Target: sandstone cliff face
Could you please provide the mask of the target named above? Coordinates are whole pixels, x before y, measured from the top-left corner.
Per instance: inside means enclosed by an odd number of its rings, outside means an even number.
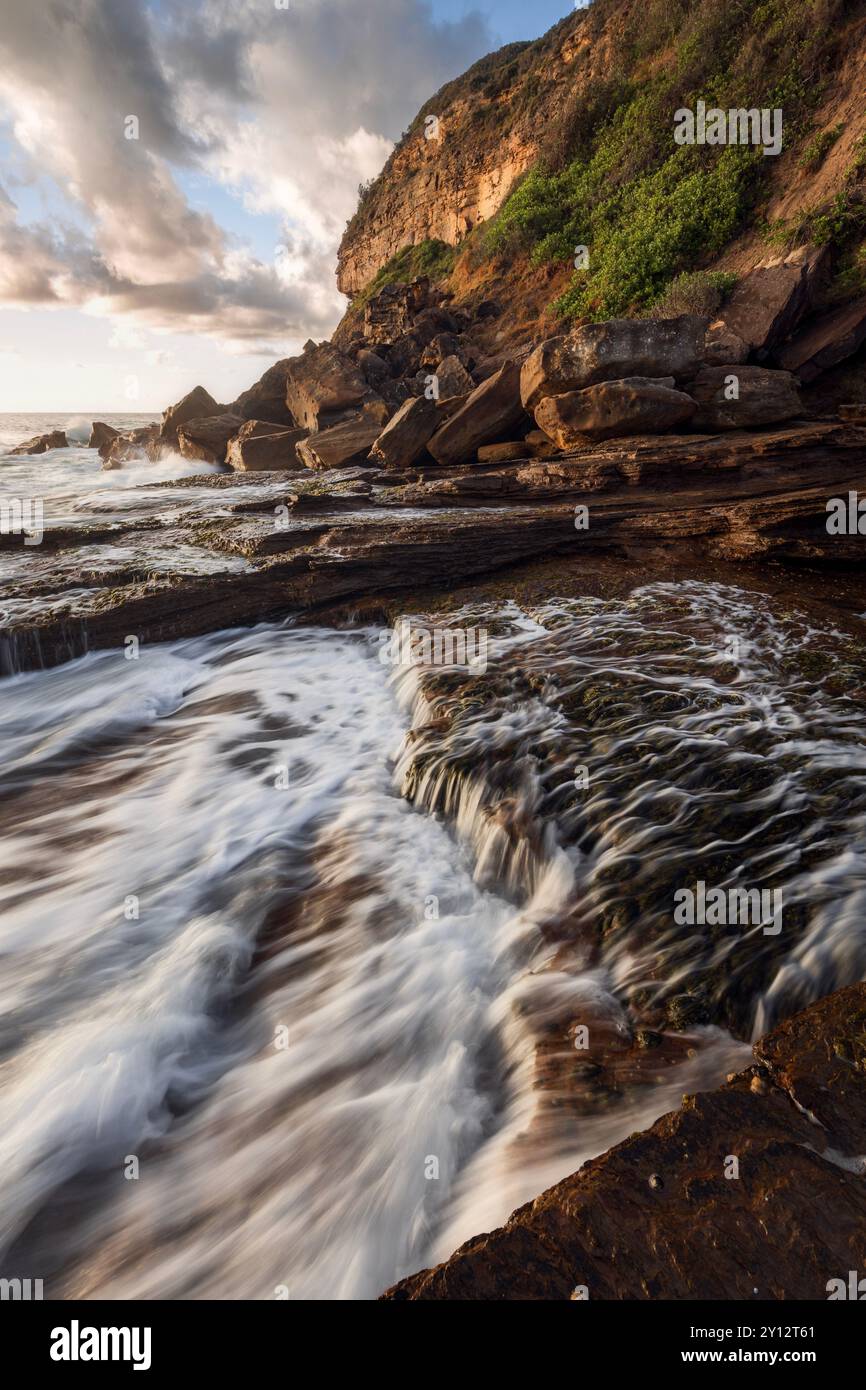
[[[763,18],[736,21],[746,27],[731,47],[732,19],[707,0],[667,7],[652,0],[594,0],[532,43],[514,44],[486,57],[431,98],[415,118],[347,227],[338,254],[337,286],[354,298],[399,251],[433,239],[459,248],[479,225],[491,220],[526,174],[541,167],[559,169],[585,139],[585,155],[612,112],[647,97],[646,112],[635,106],[634,158],[628,141],[605,179],[632,198],[636,178],[660,168],[674,148],[670,118],[675,105],[704,93],[712,100],[723,75],[736,71],[738,83],[729,88],[760,107],[791,80],[791,72],[769,71],[767,54],[800,54],[804,44],[793,11],[773,2]],[[722,269],[741,276],[768,256],[821,234],[833,250],[833,273],[845,266],[836,253],[843,249],[855,269],[850,287],[828,298],[828,308],[863,290],[854,246],[866,179],[866,113],[860,97],[866,52],[866,8],[861,0],[805,0],[798,24],[806,14],[818,25],[823,11],[830,40],[820,52],[803,53],[799,82],[810,93],[786,104],[782,155],[757,161],[753,194],[742,205],[735,224],[714,246],[698,235],[669,273],[698,268]],[[484,252],[460,257],[444,285],[460,298],[495,298],[509,305],[509,319],[534,325],[572,280],[572,252],[533,258],[545,230],[542,225],[509,245],[507,255]],[[671,107],[654,102],[653,92],[666,85]],[[647,142],[656,149],[648,164]],[[593,240],[585,230],[576,239]]]
[[[412,123],[347,230],[338,253],[338,288],[351,297],[364,288],[383,264],[404,247],[432,238],[457,246],[474,226],[490,218],[501,206],[518,177],[535,163],[547,132],[568,101],[606,71],[634,0],[625,0],[609,14],[610,7],[577,11],[533,43],[509,45],[483,59],[432,97]]]

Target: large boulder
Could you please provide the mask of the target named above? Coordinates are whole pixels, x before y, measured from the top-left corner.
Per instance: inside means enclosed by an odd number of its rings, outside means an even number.
[[[68,447],[67,437],[64,431],[58,430],[32,437],[7,452],[12,455],[39,455],[50,449]]]
[[[697,376],[689,389],[698,407],[692,422],[694,429],[712,431],[762,426],[793,418],[802,413],[802,405],[792,373],[750,365],[734,366],[705,367]],[[731,398],[735,389],[738,395]]]
[[[294,427],[294,419],[286,403],[288,359],[282,359],[269,368],[255,384],[240,395],[229,407],[229,411],[240,416],[245,420],[254,420],[272,422],[276,425]]]
[[[583,325],[569,335],[548,340],[539,345],[528,357],[521,371],[521,398],[526,409],[531,410],[544,398],[582,389],[603,381],[640,377],[653,379],[669,376],[681,381],[695,374],[703,359],[707,320],[696,315],[682,315],[672,319],[613,320]]]
[[[309,468],[318,470],[348,467],[365,462],[387,419],[387,412],[384,407],[377,408],[369,407],[325,430],[314,432],[298,443],[298,458]]]
[[[708,365],[716,366],[727,365],[737,365],[746,361],[749,354],[749,346],[720,319],[711,324],[707,330],[704,348],[704,362]]]
[[[373,395],[363,373],[353,361],[328,342],[317,345],[308,343],[302,356],[288,360],[286,376],[286,403],[296,426],[309,432],[327,428],[336,422],[336,418]]]
[[[218,404],[202,386],[196,386],[193,390],[163,413],[162,424],[159,434],[160,441],[169,448],[176,448],[178,444],[178,428],[187,422],[222,413],[226,408]]]
[[[88,447],[99,449],[104,445],[109,444],[120,433],[115,428],[102,421],[92,421],[91,433],[88,442]]]
[[[431,438],[428,444],[428,450],[439,464],[448,465],[475,460],[478,448],[502,435],[507,435],[523,421],[524,413],[520,398],[520,368],[511,362],[503,366],[492,376],[471,392],[466,401]]]
[[[425,451],[428,442],[441,422],[441,416],[435,401],[422,396],[406,400],[375,440],[369,455],[370,461],[386,468],[401,469],[413,465]]]
[[[761,262],[739,281],[721,314],[726,325],[747,344],[750,352],[762,359],[792,334],[802,316],[811,305],[814,288],[825,258],[826,248],[804,246],[789,254]]]
[[[866,297],[859,299],[817,319],[800,332],[776,354],[776,360],[783,369],[796,373],[802,383],[812,381],[823,372],[856,353],[866,340]]]
[[[298,457],[297,444],[307,437],[307,432],[296,428],[286,429],[276,427],[270,422],[248,420],[228,443],[226,451],[226,463],[236,471],[301,471],[305,466]]]
[[[588,440],[600,440],[639,434],[666,433],[687,421],[695,412],[695,403],[689,395],[675,389],[673,377],[657,379],[635,377],[614,381],[602,382],[581,390],[546,398],[537,405],[534,413],[537,425],[562,449],[581,445]]]
[[[200,460],[214,464],[223,464],[226,460],[226,450],[230,439],[237,433],[244,423],[243,418],[235,414],[221,414],[188,421],[178,428],[178,444],[181,455],[187,459]]]
[[[472,392],[475,388],[475,383],[455,353],[442,361],[437,368],[435,373],[440,398],[452,397]]]

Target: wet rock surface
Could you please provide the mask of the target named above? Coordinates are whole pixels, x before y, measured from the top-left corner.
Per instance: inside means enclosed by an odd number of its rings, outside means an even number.
[[[111,645],[132,630],[153,641],[316,608],[421,582],[442,586],[559,551],[566,556],[735,561],[773,560],[836,569],[861,563],[861,536],[827,534],[827,500],[866,488],[866,430],[859,422],[824,421],[753,432],[635,437],[602,443],[553,458],[533,457],[539,443],[526,443],[525,460],[474,463],[471,467],[414,466],[404,471],[371,468],[366,457],[382,426],[356,427],[349,456],[361,460],[361,469],[301,470],[285,480],[295,441],[293,431],[248,438],[247,449],[262,448],[265,471],[213,475],[134,488],[135,514],[128,506],[102,517],[56,520],[48,503],[42,543],[25,549],[23,534],[0,535],[0,556],[20,556],[4,587],[2,638],[6,671],[53,663],[94,646]],[[119,435],[107,448],[142,461],[142,445]],[[318,508],[317,531],[300,511],[302,497]],[[330,500],[349,495],[352,511],[336,510]],[[586,527],[576,528],[576,507],[586,507]],[[318,450],[328,446],[325,432],[312,436]],[[191,553],[205,573],[189,573]],[[154,426],[133,433],[154,440]],[[234,567],[240,561],[249,568],[240,579]],[[283,478],[267,467],[279,460]]]
[[[833,1280],[847,1281],[849,1269],[862,1269],[866,1255],[866,1194],[862,1174],[866,1130],[866,986],[858,983],[827,997],[779,1026],[754,1046],[755,1062],[714,1092],[684,1096],[681,1108],[610,1150],[517,1211],[502,1228],[468,1241],[445,1263],[402,1280],[382,1296],[389,1301],[452,1299],[728,1299],[753,1300],[826,1299]]]

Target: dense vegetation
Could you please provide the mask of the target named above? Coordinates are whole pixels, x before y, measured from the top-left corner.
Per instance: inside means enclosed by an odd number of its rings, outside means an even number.
[[[626,33],[618,68],[568,106],[548,138],[542,156],[483,232],[483,252],[491,258],[526,251],[534,263],[571,261],[580,247],[588,248],[588,266],[576,269],[571,286],[553,307],[562,317],[600,317],[645,310],[664,297],[678,276],[711,260],[748,220],[759,221],[763,182],[769,157],[749,146],[675,146],[671,140],[676,109],[693,108],[699,98],[718,107],[762,107],[783,109],[785,145],[809,139],[812,112],[833,72],[834,22],[842,17],[845,0],[716,0],[699,6],[684,0],[647,0],[632,31]],[[829,210],[806,210],[796,225],[765,229],[778,244],[792,244],[804,234],[835,242],[843,253],[865,232],[861,166],[852,170],[848,189]],[[816,168],[842,131],[838,128],[805,142],[804,160]],[[643,60],[662,51],[672,56],[662,71]]]

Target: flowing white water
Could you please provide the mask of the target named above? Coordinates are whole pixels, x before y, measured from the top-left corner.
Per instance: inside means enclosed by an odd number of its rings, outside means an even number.
[[[849,928],[861,890],[863,721],[859,706],[786,667],[803,627],[772,619],[753,596],[699,585],[646,593],[626,603],[555,605],[531,618],[506,608],[491,654],[491,685],[449,685],[459,716],[448,725],[429,724],[444,711],[411,669],[389,680],[375,633],[268,626],[142,650],[139,662],[114,651],[1,682],[0,857],[0,1274],[45,1279],[47,1296],[207,1298],[366,1298],[506,1217],[513,1208],[749,1057],[720,1027],[693,1027],[680,1051],[636,1072],[626,1002],[654,967],[654,988],[695,968],[694,937],[655,928],[669,893],[635,926],[615,929],[598,952],[596,926],[644,889],[634,867],[648,843],[647,865],[683,861],[692,877],[725,839],[773,854],[814,914],[798,923],[746,1003],[772,1017],[795,975],[795,999],[862,973],[863,951]],[[592,1019],[627,1068],[607,1093],[573,1104],[565,1084],[576,1055],[563,1040],[573,1020]],[[732,675],[718,654],[717,626],[749,629],[754,646]],[[576,811],[561,796],[577,747],[592,771],[591,795]],[[729,776],[756,761],[755,738],[767,784],[744,800]],[[579,813],[593,832],[553,833]],[[413,805],[399,794],[420,758]],[[821,825],[844,832],[845,844],[823,844]],[[680,812],[671,817],[661,791],[673,793]]]

